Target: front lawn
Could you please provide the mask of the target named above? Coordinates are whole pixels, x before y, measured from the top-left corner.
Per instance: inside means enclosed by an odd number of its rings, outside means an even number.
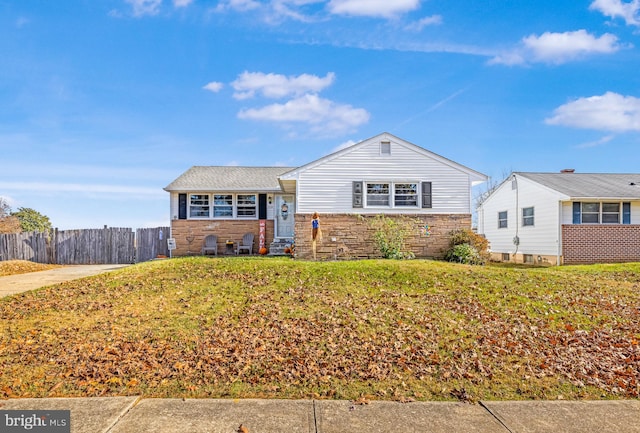
[[[402,400],[563,399],[639,397],[640,387],[640,264],[549,268],[472,267],[441,262],[374,260],[339,262],[310,262],[268,258],[209,258],[198,257],[148,262],[106,274],[0,299],[0,397],[145,395],[151,397],[247,398],[318,398]]]

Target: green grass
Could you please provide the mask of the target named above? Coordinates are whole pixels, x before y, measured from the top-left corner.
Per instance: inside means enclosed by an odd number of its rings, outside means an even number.
[[[507,399],[604,398],[637,397],[640,389],[640,264],[548,268],[476,267],[424,260],[400,261],[371,260],[338,262],[309,262],[268,258],[209,258],[197,257],[142,263],[129,268],[10,297],[0,301],[0,397],[88,396],[141,394],[149,397],[300,398],[384,399],[388,400]]]

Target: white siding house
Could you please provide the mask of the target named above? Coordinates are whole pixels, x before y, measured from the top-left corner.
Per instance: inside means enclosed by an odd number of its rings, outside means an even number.
[[[305,258],[311,255],[310,236],[312,213],[319,212],[324,239],[318,246],[318,257],[325,258],[376,256],[370,225],[365,221],[381,214],[394,218],[410,216],[415,227],[412,238],[407,241],[408,248],[419,257],[439,257],[447,245],[449,232],[458,228],[471,228],[471,187],[486,180],[485,175],[390,134],[384,133],[358,143],[297,168],[259,167],[192,167],[165,188],[170,194],[170,207],[172,218],[172,234],[177,243],[176,256],[197,252],[204,236],[216,234],[223,248],[222,240],[232,241],[241,237],[243,232],[252,232],[273,252],[295,244],[295,256]]]
[[[353,213],[355,208],[361,214],[395,213],[412,214],[430,213],[439,214],[472,214],[471,187],[486,180],[486,176],[385,132],[284,174],[279,178],[286,191],[297,194],[297,213]],[[415,189],[416,203],[390,199],[388,204],[373,204],[367,198],[373,186],[388,187],[390,197],[399,196],[401,188]],[[353,208],[353,182],[363,182],[363,202],[361,207]],[[423,202],[427,195],[434,197],[429,205]],[[431,191],[426,191],[425,181],[432,187]]]
[[[486,198],[478,208],[478,232],[488,238],[493,260],[532,263],[586,263],[612,261],[627,261],[640,259],[640,241],[636,234],[640,228],[640,174],[580,174],[569,170],[561,173],[513,173]]]

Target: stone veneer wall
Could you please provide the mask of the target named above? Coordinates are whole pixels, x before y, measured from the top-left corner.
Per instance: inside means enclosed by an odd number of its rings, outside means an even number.
[[[375,218],[375,215],[341,214],[321,214],[320,219],[320,228],[322,232],[322,240],[317,243],[317,259],[321,260],[381,257],[374,244],[374,229],[370,228],[367,219]],[[417,257],[428,258],[442,258],[449,244],[449,233],[455,229],[464,228],[471,228],[471,215],[467,214],[443,215],[426,214],[422,215],[412,215],[407,218],[417,221],[414,225],[414,235],[406,240],[407,249],[413,252]],[[313,259],[311,240],[311,214],[295,214],[295,257],[302,259]],[[424,228],[428,224],[432,233],[427,237]],[[385,215],[392,218],[398,218],[402,215]]]
[[[176,248],[172,253],[173,257],[201,254],[201,250],[206,236],[210,234],[214,234],[218,236],[218,254],[221,255],[225,253],[226,246],[225,243],[228,239],[236,242],[235,248],[245,234],[250,232],[254,234],[253,254],[257,254],[259,246],[259,220],[173,220],[171,223],[171,236],[176,239]],[[266,244],[267,248],[273,240],[274,230],[274,220],[266,220]],[[189,244],[187,237],[193,237],[193,241]]]
[[[563,264],[580,264],[626,262],[640,261],[640,225],[562,225],[562,236]]]

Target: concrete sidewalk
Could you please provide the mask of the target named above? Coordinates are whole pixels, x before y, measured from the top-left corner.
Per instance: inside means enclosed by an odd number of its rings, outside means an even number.
[[[481,433],[581,433],[586,432],[609,433],[634,433],[640,431],[640,400],[598,401],[574,401],[482,402],[474,405],[461,403],[437,402],[423,402],[403,403],[373,401],[366,405],[356,405],[348,401],[312,400],[254,400],[144,399],[137,397],[114,397],[110,398],[86,398],[22,399],[0,400],[0,410],[71,410],[71,433],[136,433],[141,432],[174,433],[237,433],[241,425],[250,433],[374,433],[421,432],[440,433],[460,432]]]
[[[70,265],[44,271],[34,272],[0,277],[0,298],[6,296],[50,285],[111,271],[125,267],[130,265],[124,264],[102,264],[98,265]]]

